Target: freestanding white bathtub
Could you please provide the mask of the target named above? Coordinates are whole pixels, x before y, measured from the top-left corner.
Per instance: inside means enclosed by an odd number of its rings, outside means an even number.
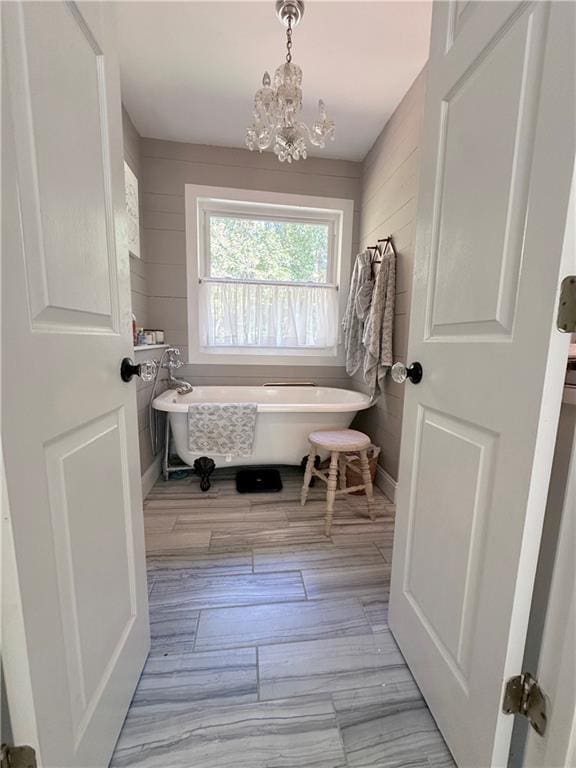
[[[199,456],[188,451],[187,411],[190,404],[198,402],[215,403],[258,403],[258,411],[254,446],[252,455],[247,457],[232,457],[231,462],[222,456],[211,456],[218,466],[259,465],[270,465],[277,464],[298,465],[308,452],[308,434],[313,430],[347,428],[357,412],[370,407],[370,398],[362,393],[344,389],[308,386],[258,386],[254,387],[234,386],[199,386],[189,393],[180,396],[174,390],[167,390],[153,401],[153,408],[168,413],[175,449],[182,461],[191,466]]]

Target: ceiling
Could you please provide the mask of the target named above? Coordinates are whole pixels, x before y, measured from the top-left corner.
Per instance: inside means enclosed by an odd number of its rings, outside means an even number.
[[[266,68],[271,72],[285,59],[285,31],[275,14],[274,0],[223,2],[216,0],[196,2],[135,1],[113,3],[117,14],[123,101],[139,133],[145,137],[231,147],[244,147],[245,128],[251,119],[253,97]],[[293,60],[303,68],[304,115],[307,122],[313,120],[318,98],[323,98],[336,125],[336,139],[324,150],[314,149],[313,155],[361,161],[428,58],[432,1],[420,2],[307,0],[304,18],[293,34]]]

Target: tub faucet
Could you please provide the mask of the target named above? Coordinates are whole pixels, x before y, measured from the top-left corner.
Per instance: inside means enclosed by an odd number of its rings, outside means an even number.
[[[162,366],[168,370],[168,387],[175,390],[180,395],[188,393],[193,391],[193,386],[187,381],[175,377],[173,371],[179,368],[183,365],[180,355],[180,350],[177,348],[168,348],[165,354],[166,359]]]

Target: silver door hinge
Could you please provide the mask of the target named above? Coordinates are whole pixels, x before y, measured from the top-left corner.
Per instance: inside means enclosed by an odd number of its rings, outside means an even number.
[[[537,682],[530,673],[523,673],[509,679],[506,684],[504,693],[503,710],[504,714],[519,714],[525,716],[534,730],[540,735],[544,735],[547,723],[546,698],[544,693]]]
[[[0,748],[0,768],[37,768],[37,764],[35,750],[29,746],[10,746],[6,744],[2,744]]]

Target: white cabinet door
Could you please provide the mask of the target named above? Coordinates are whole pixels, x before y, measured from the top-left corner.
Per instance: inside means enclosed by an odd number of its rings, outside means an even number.
[[[570,255],[565,241],[568,203],[574,163],[574,3],[449,2],[434,5],[408,360],[422,363],[424,375],[421,384],[406,384],[390,611],[390,626],[460,767],[506,766],[512,722],[500,709],[505,679],[520,672],[557,423],[569,338],[554,330],[559,285]]]
[[[3,38],[2,229],[2,265],[3,443],[11,530],[25,644],[3,650],[9,701],[27,686],[31,692],[28,708],[11,710],[16,738],[34,741],[34,721],[41,766],[48,768],[100,768],[107,765],[147,653],[149,640],[140,477],[138,454],[135,385],[120,381],[120,359],[131,352],[129,268],[124,232],[124,195],[119,80],[107,3],[2,3]]]

